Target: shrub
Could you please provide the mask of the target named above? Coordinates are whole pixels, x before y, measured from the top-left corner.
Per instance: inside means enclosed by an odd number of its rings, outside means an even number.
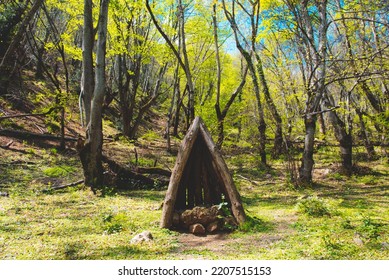
[[[119,233],[120,232],[124,230],[128,222],[128,218],[127,217],[124,213],[120,213],[116,214],[109,213],[104,215],[102,219],[103,221],[103,227],[104,233],[109,234]]]
[[[380,232],[381,230],[382,224],[379,223],[374,221],[369,217],[363,217],[362,222],[362,223],[357,229],[357,233],[358,233],[363,237],[369,240],[376,239],[380,236]]]
[[[331,216],[330,210],[326,204],[323,200],[316,197],[310,197],[301,201],[297,204],[297,208],[300,213],[307,214],[308,216],[319,217],[327,216]]]
[[[256,217],[247,216],[246,219],[246,220],[243,224],[239,226],[239,230],[243,232],[263,232],[267,231],[271,229],[271,224]]]

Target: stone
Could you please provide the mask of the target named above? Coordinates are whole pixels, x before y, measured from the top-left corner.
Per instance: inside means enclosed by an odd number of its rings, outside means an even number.
[[[9,197],[9,194],[6,192],[0,192],[0,196],[7,197]]]
[[[354,243],[358,245],[359,246],[363,246],[364,244],[364,243],[359,234],[356,234],[353,239]]]
[[[193,234],[205,234],[206,231],[205,230],[204,226],[201,224],[197,223],[197,224],[190,225],[189,228],[189,232]]]
[[[151,232],[147,231],[145,231],[141,233],[132,238],[131,243],[131,244],[135,244],[145,242],[149,242],[153,240],[153,236],[152,236]]]

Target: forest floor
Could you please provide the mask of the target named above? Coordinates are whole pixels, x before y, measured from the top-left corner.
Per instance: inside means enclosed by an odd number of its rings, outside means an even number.
[[[210,259],[389,259],[389,165],[386,158],[382,157],[372,161],[366,161],[362,149],[355,148],[355,162],[359,168],[357,173],[349,177],[341,174],[337,169],[338,152],[336,147],[318,147],[315,156],[316,163],[314,177],[315,184],[311,187],[296,189],[289,183],[283,160],[270,160],[271,168],[263,168],[254,149],[243,149],[236,147],[226,147],[223,152],[228,166],[242,198],[249,221],[233,232],[222,232],[200,236],[160,228],[161,207],[166,191],[166,186],[120,190],[108,189],[105,196],[96,196],[87,188],[81,185],[54,191],[42,192],[48,188],[77,181],[83,178],[80,162],[77,153],[71,143],[62,153],[58,149],[58,142],[27,141],[0,136],[0,211],[0,259]],[[149,167],[156,166],[165,169],[173,169],[175,156],[167,152],[161,130],[156,126],[151,126],[136,142],[123,139],[105,141],[104,151],[110,157],[123,164]],[[154,238],[151,242],[132,244],[131,239],[137,234],[147,230],[151,232]],[[19,128],[37,129],[41,119],[34,120],[34,125],[17,124]],[[107,120],[104,124],[105,136],[116,132]],[[74,127],[72,136],[76,136],[78,128]],[[181,140],[174,139],[175,148]],[[138,155],[136,160],[135,149]]]

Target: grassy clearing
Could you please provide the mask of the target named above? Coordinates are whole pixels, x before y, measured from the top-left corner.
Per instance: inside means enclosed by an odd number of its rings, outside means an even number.
[[[254,155],[239,154],[227,158],[228,164],[234,173],[234,179],[240,191],[249,219],[247,223],[232,233],[220,236],[195,237],[159,228],[160,208],[165,192],[161,190],[124,191],[103,197],[94,196],[88,189],[81,187],[48,193],[40,192],[50,186],[78,180],[82,175],[77,156],[73,153],[61,154],[53,150],[26,145],[18,151],[2,150],[0,180],[0,191],[7,191],[10,197],[0,197],[0,259],[389,259],[389,165],[383,161],[357,163],[364,168],[375,166],[369,173],[347,177],[333,171],[333,160],[325,161],[326,156],[334,157],[329,151],[322,151],[317,155],[325,165],[317,166],[316,185],[312,188],[300,190],[291,188],[288,184],[281,164],[274,163],[272,170],[263,170]],[[132,236],[145,230],[150,230],[155,239],[151,243],[131,244]],[[110,145],[128,155],[133,148],[120,141],[118,146]],[[157,164],[172,166],[175,158],[163,154],[164,161]]]

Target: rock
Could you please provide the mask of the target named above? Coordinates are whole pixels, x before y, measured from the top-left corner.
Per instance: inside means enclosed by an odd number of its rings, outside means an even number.
[[[0,196],[7,197],[9,197],[9,194],[6,192],[0,192]]]
[[[151,232],[147,231],[145,231],[141,233],[132,238],[131,243],[131,244],[135,244],[143,242],[151,242],[149,241],[153,240],[153,236],[152,236]]]
[[[205,229],[203,225],[198,223],[196,224],[190,225],[189,228],[189,232],[193,234],[205,234]]]
[[[219,223],[220,222],[216,221],[211,223],[207,226],[206,230],[207,232],[212,233],[217,232],[215,231],[219,230],[220,226],[219,228]]]
[[[354,243],[358,245],[359,246],[363,246],[364,244],[363,240],[361,239],[359,234],[356,234],[353,239]]]

